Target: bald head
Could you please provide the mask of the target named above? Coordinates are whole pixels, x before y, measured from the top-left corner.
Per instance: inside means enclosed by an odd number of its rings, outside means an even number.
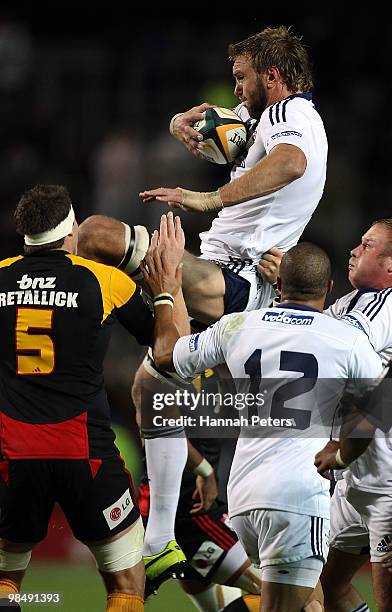
[[[319,247],[311,243],[303,242],[292,248],[283,256],[280,267],[280,280],[282,296],[284,300],[300,301],[307,301],[318,300],[327,294],[330,288],[331,274],[331,264],[328,255]]]
[[[123,223],[115,219],[101,215],[92,215],[85,220],[79,227],[78,246],[78,254],[82,256],[104,264],[118,266],[125,254],[125,227]]]

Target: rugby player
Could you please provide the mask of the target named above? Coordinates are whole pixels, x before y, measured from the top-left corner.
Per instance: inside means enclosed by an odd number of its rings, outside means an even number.
[[[377,378],[382,369],[382,363],[362,330],[345,322],[326,317],[322,312],[326,296],[331,287],[329,259],[320,248],[303,242],[292,249],[283,257],[280,274],[281,304],[274,308],[226,316],[196,337],[183,337],[176,341],[171,326],[171,313],[168,308],[161,308],[157,314],[154,358],[157,366],[169,370],[175,368],[177,374],[186,379],[226,361],[234,379],[249,377],[257,385],[262,377],[275,379],[283,371],[287,378],[298,379],[284,384],[276,380],[277,389],[268,404],[276,417],[290,417],[295,420],[285,438],[271,428],[262,431],[259,438],[239,437],[228,486],[229,513],[234,527],[250,558],[261,564],[263,585],[262,611],[296,612],[303,608],[317,583],[326,557],[329,521],[329,489],[313,467],[314,454],[319,448],[317,422],[312,423],[317,403],[324,412],[323,419],[331,424],[336,405],[347,379]],[[155,246],[148,251],[144,270],[145,280],[154,293],[159,265],[159,247]],[[323,399],[322,378],[334,378],[337,384],[336,389],[329,389]],[[285,407],[285,399],[292,399],[302,396],[299,407]],[[306,431],[306,438],[301,435],[300,430]],[[304,378],[298,378],[298,373],[303,373]],[[271,475],[267,480],[268,469]]]
[[[266,28],[261,32],[229,47],[229,56],[232,61],[236,95],[240,101],[237,111],[248,127],[249,135],[246,151],[234,164],[231,174],[231,182],[212,193],[200,193],[179,189],[162,189],[145,191],[140,194],[144,201],[159,200],[190,210],[220,210],[209,231],[201,235],[201,259],[185,252],[183,263],[183,291],[189,314],[204,323],[210,324],[225,314],[267,306],[274,298],[274,288],[256,275],[256,267],[260,256],[275,244],[285,250],[296,244],[317,206],[324,190],[328,145],[323,123],[311,100],[313,84],[307,51],[300,39],[282,25],[277,28]],[[186,460],[186,441],[179,439],[157,438],[146,432],[146,451],[152,497],[151,515],[146,533],[145,548],[149,566],[147,577],[156,580],[152,558],[156,554],[158,562],[163,556],[170,563],[168,543],[174,542],[174,523],[181,476]],[[138,267],[138,259],[133,253],[147,249],[147,233],[145,228],[121,228],[120,239],[116,241],[114,224],[105,217],[94,216],[84,223],[90,225],[89,248],[83,253],[88,257],[99,258],[101,249],[114,242],[111,255],[117,254],[113,262],[133,274]],[[197,154],[197,142],[191,139],[199,135],[192,127],[206,104],[174,117],[171,123],[172,134]],[[156,374],[152,363],[146,360],[137,373],[134,385],[141,388]],[[168,444],[175,461],[166,461]],[[174,543],[172,554],[174,563],[177,555]],[[163,501],[157,508],[157,500]]]
[[[331,509],[331,539],[328,560],[321,577],[325,596],[325,605],[328,612],[365,612],[370,609],[350,582],[357,572],[370,558],[372,565],[373,588],[378,608],[384,612],[392,608],[392,576],[382,562],[392,535],[392,453],[390,432],[377,431],[367,451],[344,472],[344,478],[339,479],[333,495]],[[392,218],[375,220],[362,237],[360,244],[351,251],[348,279],[355,290],[340,298],[327,309],[326,313],[333,317],[346,319],[364,331],[386,367],[392,356]],[[275,250],[261,270],[270,282],[275,282],[282,254]]]
[[[217,612],[221,610],[256,612],[259,608],[261,584],[259,570],[253,567],[230,524],[227,513],[227,504],[218,497],[216,475],[221,453],[220,441],[212,438],[188,439],[188,461],[182,479],[175,526],[176,540],[186,555],[189,566],[185,573],[185,579],[180,581],[180,585],[194,603],[197,608],[203,612]],[[146,469],[144,469],[139,489],[139,508],[145,524],[147,524],[151,497]],[[212,371],[208,371],[193,381],[193,391],[214,392],[217,386],[216,376]],[[172,392],[174,387],[162,385],[159,390]],[[140,428],[142,418],[139,410],[136,418]],[[246,594],[242,597],[241,589]]]
[[[25,237],[24,255],[0,261],[0,321],[2,332],[0,352],[0,442],[0,597],[5,600],[18,593],[35,545],[45,538],[51,513],[55,502],[60,504],[76,538],[87,545],[94,556],[108,593],[106,609],[112,612],[139,612],[144,609],[144,567],[142,555],[144,533],[131,478],[114,443],[115,436],[110,426],[110,412],[103,381],[102,363],[109,340],[112,325],[116,319],[143,345],[151,345],[153,337],[153,317],[132,280],[121,271],[77,256],[78,227],[69,194],[63,186],[38,185],[23,194],[15,210],[16,230]],[[161,280],[161,291],[177,291],[179,284],[177,268],[183,254],[183,234],[179,221],[167,240],[166,274]],[[181,320],[187,317],[179,305]]]

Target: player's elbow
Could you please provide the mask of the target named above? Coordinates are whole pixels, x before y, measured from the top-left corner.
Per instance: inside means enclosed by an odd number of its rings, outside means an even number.
[[[287,184],[297,179],[302,177],[306,170],[307,164],[307,160],[303,151],[297,146],[286,144],[282,144],[275,147],[271,153],[275,158],[275,162],[282,170],[285,177],[284,179],[286,184]]]
[[[286,165],[286,169],[292,181],[302,177],[306,171],[307,163],[306,156],[301,150],[296,147],[291,147],[296,151],[291,151],[288,157]]]

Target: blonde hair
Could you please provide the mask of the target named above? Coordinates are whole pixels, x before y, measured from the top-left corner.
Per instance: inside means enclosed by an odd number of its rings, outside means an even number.
[[[382,255],[387,256],[392,256],[392,218],[382,218],[384,219],[379,219],[372,222],[372,226],[379,224],[384,225],[384,227],[388,230],[389,236],[389,240],[386,246],[385,250],[382,254]]]
[[[274,66],[279,70],[282,80],[290,91],[295,92],[299,91],[308,92],[313,89],[313,82],[310,63],[307,51],[300,38],[296,36],[285,25],[274,28],[268,27],[256,34],[240,42],[229,45],[228,52],[230,61],[234,62],[237,57],[243,55],[248,57],[252,60],[255,70],[259,73],[266,71],[269,67]]]

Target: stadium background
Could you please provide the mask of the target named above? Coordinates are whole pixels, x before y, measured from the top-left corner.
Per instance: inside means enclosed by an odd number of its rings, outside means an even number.
[[[314,100],[325,122],[330,146],[327,186],[321,204],[303,236],[325,247],[332,257],[336,282],[333,298],[350,289],[346,279],[348,252],[373,219],[391,215],[389,157],[391,127],[386,90],[387,63],[392,47],[389,24],[379,15],[356,7],[353,13],[343,3],[318,6],[309,3],[286,10],[268,7],[258,14],[251,8],[218,11],[199,9],[189,18],[180,11],[132,15],[133,6],[117,3],[104,9],[90,3],[43,3],[7,9],[6,2],[0,8],[0,258],[20,253],[22,242],[15,236],[12,212],[22,191],[38,182],[66,184],[70,192],[80,222],[92,212],[112,215],[132,224],[142,223],[152,230],[164,208],[157,204],[143,206],[137,195],[142,187],[181,186],[199,190],[211,190],[227,181],[227,168],[192,158],[168,133],[167,126],[171,115],[206,100],[224,106],[234,106],[232,72],[226,57],[227,43],[238,41],[268,25],[290,24],[310,48],[315,78]],[[87,552],[71,539],[60,515],[55,515],[47,543],[37,550],[24,588],[28,592],[61,592],[63,604],[43,608],[73,612],[103,609],[103,591]],[[120,330],[115,331],[105,366],[108,391],[113,408],[113,420],[129,465],[138,468],[138,444],[129,392],[132,377],[143,351]],[[182,215],[189,249],[198,253],[198,233],[209,226],[212,218],[207,215]],[[193,609],[171,584],[148,607],[149,611],[170,609],[174,602],[179,610]],[[368,575],[360,577],[361,588],[368,590]]]

